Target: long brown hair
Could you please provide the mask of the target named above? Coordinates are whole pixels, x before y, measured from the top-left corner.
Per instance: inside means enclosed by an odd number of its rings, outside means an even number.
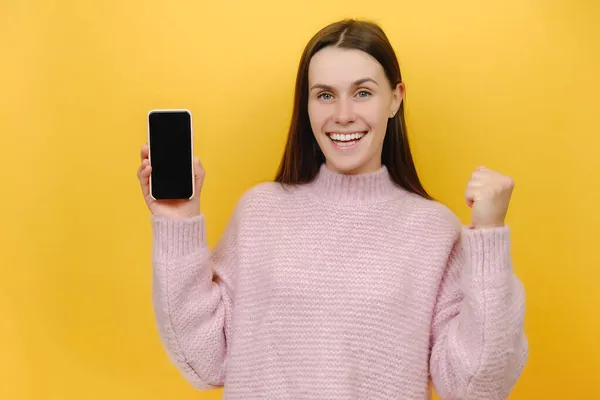
[[[309,42],[304,50],[300,61],[296,80],[293,112],[285,150],[275,180],[285,185],[299,184],[309,182],[316,176],[325,157],[318,145],[311,128],[308,111],[308,71],[311,58],[320,50],[328,46],[360,50],[369,54],[381,64],[393,90],[402,80],[399,65],[396,55],[385,33],[375,22],[344,19],[322,28]],[[393,181],[402,188],[426,198],[432,198],[424,189],[417,174],[411,153],[407,136],[404,109],[404,101],[402,101],[400,108],[394,117],[389,119],[382,152],[382,164],[386,166]]]

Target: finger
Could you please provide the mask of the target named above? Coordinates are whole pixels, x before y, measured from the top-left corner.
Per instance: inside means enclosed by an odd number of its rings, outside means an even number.
[[[474,189],[480,188],[484,186],[484,182],[480,180],[472,180],[468,182],[467,187],[467,188]]]
[[[145,167],[149,165],[150,165],[148,159],[144,159],[138,168],[137,173],[137,178],[139,179],[141,178],[141,174]]]
[[[194,174],[196,181],[200,180],[200,181],[204,178],[205,174],[204,168],[203,167],[198,157],[194,157]]]
[[[141,147],[140,156],[141,160],[147,159],[148,158],[149,150],[148,146],[149,145],[145,144]]]
[[[142,193],[145,198],[149,196],[150,191],[149,186],[149,177],[151,173],[151,166],[147,165],[148,166],[145,166],[141,172],[140,179],[140,183],[142,191]]]
[[[477,201],[479,201],[483,199],[483,194],[481,189],[477,188],[468,188],[465,193],[465,199],[468,206],[471,207]]]
[[[474,203],[474,199],[473,191],[469,189],[468,189],[465,194],[465,201],[468,207],[472,207],[472,206]]]
[[[483,170],[476,170],[471,174],[471,178],[474,180],[480,180],[485,178],[489,176],[489,171]]]
[[[204,171],[203,165],[198,157],[194,157],[194,165],[195,169],[196,167],[198,168],[197,172],[196,169],[195,172],[199,173],[203,173]]]
[[[205,172],[203,167],[198,157],[194,157],[193,162],[194,177],[195,181],[194,186],[195,184],[194,196],[198,196],[201,191],[201,189],[205,175]]]
[[[471,182],[477,182],[482,185],[486,185],[494,182],[497,178],[495,174],[491,171],[488,170],[484,171],[478,171],[473,173],[471,178]]]

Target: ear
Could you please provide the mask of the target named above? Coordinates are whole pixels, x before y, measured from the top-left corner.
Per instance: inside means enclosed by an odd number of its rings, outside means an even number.
[[[405,87],[403,83],[398,83],[392,92],[392,99],[390,107],[390,118],[394,117],[398,111],[401,105],[405,95]]]

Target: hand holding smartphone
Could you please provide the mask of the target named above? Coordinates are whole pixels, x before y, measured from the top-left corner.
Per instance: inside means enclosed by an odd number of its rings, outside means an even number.
[[[193,157],[193,140],[192,117],[190,111],[183,109],[161,109],[148,112],[148,143],[141,148],[141,164],[138,170],[138,177],[146,203],[153,215],[157,215],[177,217],[188,217],[198,215],[200,211],[199,197],[204,175],[204,171],[198,159]]]

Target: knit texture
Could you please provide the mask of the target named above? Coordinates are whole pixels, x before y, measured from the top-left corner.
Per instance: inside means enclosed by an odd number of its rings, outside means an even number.
[[[204,215],[182,219],[153,216],[153,298],[158,330],[168,355],[187,380],[197,389],[224,387],[224,400],[430,399],[430,379],[441,399],[506,399],[521,373],[529,350],[524,331],[524,289],[511,268],[509,228],[470,229],[461,225],[457,217],[444,205],[420,197],[394,185],[385,166],[373,173],[351,176],[337,174],[322,166],[317,178],[309,184],[285,188],[273,181],[255,186],[242,196],[216,247],[211,250],[206,243]]]

